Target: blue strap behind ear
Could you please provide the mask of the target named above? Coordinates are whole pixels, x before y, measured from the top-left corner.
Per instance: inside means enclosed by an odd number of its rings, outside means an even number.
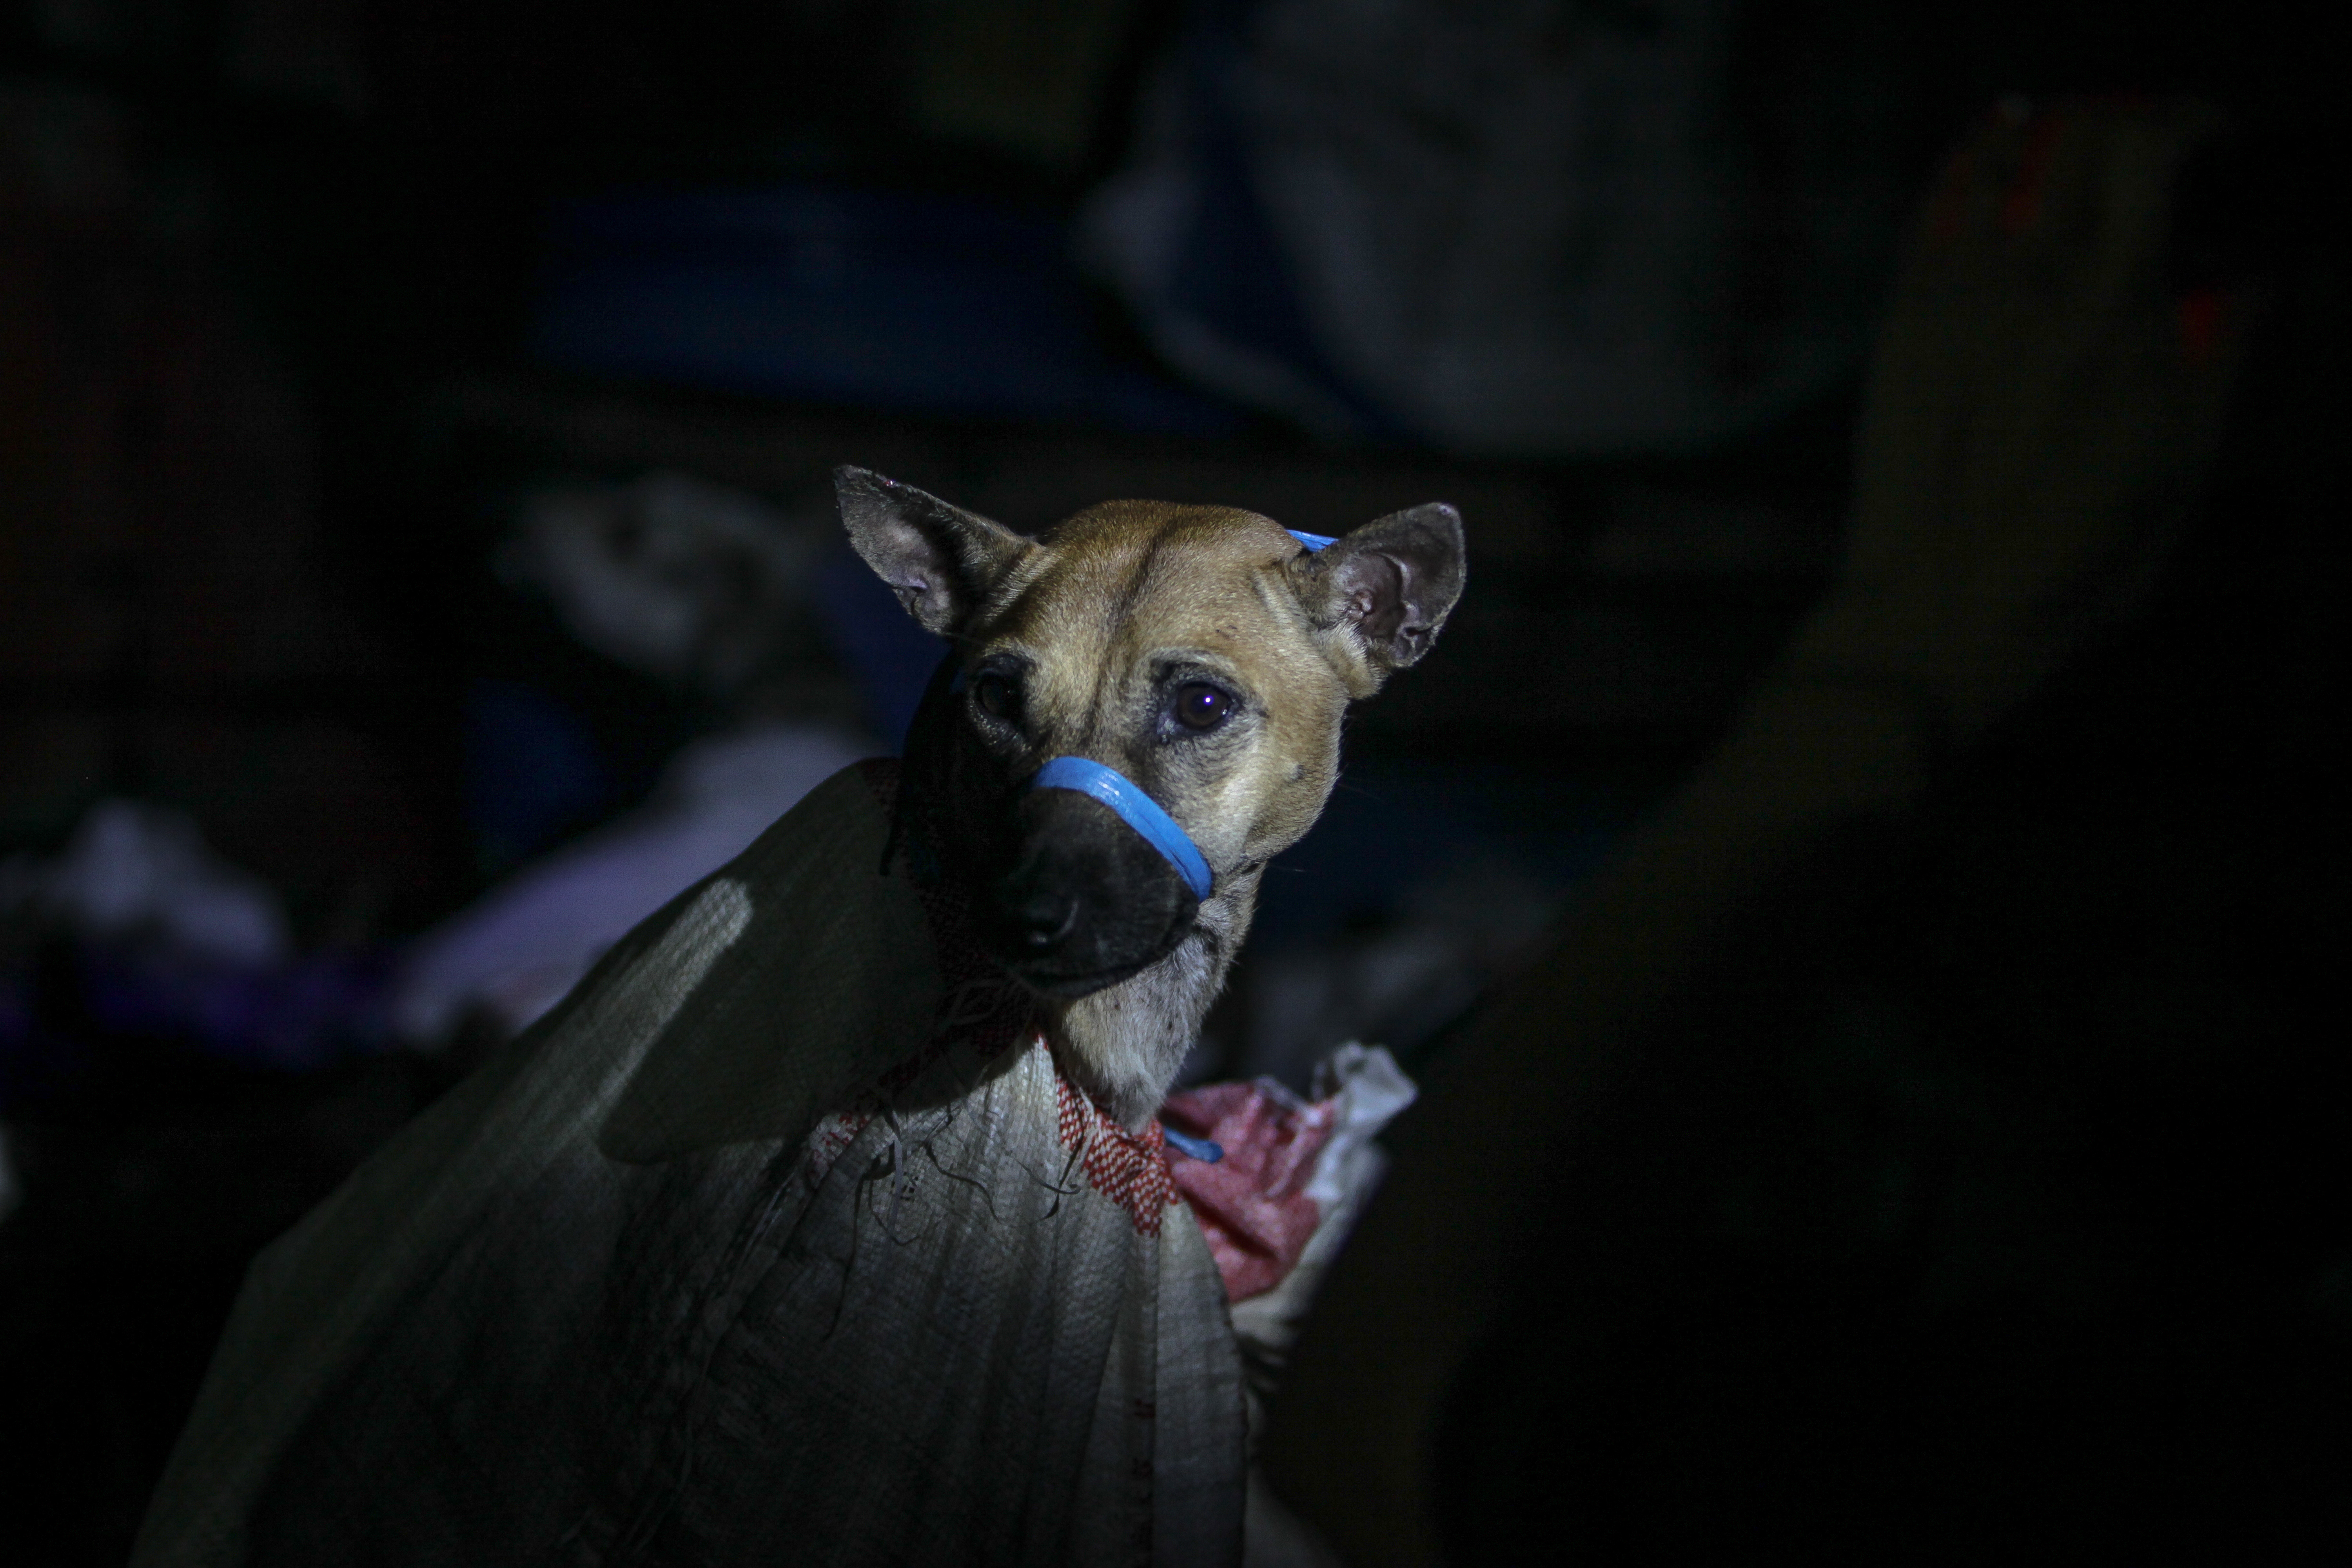
[[[1337,542],[1335,537],[1310,533],[1296,530],[1286,530],[1310,552],[1318,552]]]
[[[1197,899],[1206,900],[1213,886],[1212,874],[1203,856],[1179,824],[1138,785],[1105,764],[1083,758],[1065,755],[1049,761],[1031,779],[1029,788],[1063,788],[1091,796],[1109,807],[1174,867]]]

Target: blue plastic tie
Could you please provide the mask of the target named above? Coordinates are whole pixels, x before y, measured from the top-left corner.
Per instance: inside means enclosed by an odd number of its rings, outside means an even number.
[[[1206,859],[1180,825],[1139,786],[1108,766],[1085,758],[1064,756],[1049,761],[1032,778],[1029,788],[1063,788],[1091,796],[1110,808],[1176,868],[1198,900],[1207,899],[1213,882]]]
[[[1207,1163],[1219,1163],[1223,1157],[1222,1147],[1213,1142],[1186,1134],[1163,1125],[1162,1133],[1168,1145],[1198,1161]]]
[[[1296,530],[1286,530],[1310,552],[1318,552],[1336,542],[1336,537],[1310,533]]]

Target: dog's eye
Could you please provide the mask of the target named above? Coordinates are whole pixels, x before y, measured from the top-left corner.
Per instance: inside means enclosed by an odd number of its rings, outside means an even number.
[[[1204,731],[1217,727],[1228,718],[1234,705],[1234,700],[1231,694],[1214,685],[1202,681],[1186,682],[1177,689],[1172,705],[1173,715],[1181,725],[1195,731]]]
[[[1020,692],[1013,681],[1003,674],[989,671],[981,675],[973,683],[974,695],[980,706],[993,718],[1010,723],[1016,719],[1020,704]]]

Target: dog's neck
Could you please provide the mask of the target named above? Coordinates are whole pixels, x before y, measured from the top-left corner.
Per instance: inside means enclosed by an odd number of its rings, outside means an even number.
[[[1063,1069],[1114,1117],[1129,1127],[1139,1127],[1158,1110],[1219,992],[1250,924],[1263,867],[1220,877],[1215,891],[1200,904],[1194,928],[1168,956],[1129,979],[1076,1001],[1045,1001],[1045,1031]]]

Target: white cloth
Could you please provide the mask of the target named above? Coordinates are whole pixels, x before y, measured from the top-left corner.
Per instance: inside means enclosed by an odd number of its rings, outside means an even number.
[[[137,1568],[285,1564],[652,1563],[1228,1564],[1238,1562],[1244,1489],[1241,1375],[1216,1268],[1170,1179],[1156,1124],[1128,1133],[1075,1091],[1031,1026],[1027,996],[977,956],[950,900],[879,872],[892,765],[866,763],[822,787],[741,858],[622,942],[565,1005],[404,1131],[256,1263],[139,1542]]]

